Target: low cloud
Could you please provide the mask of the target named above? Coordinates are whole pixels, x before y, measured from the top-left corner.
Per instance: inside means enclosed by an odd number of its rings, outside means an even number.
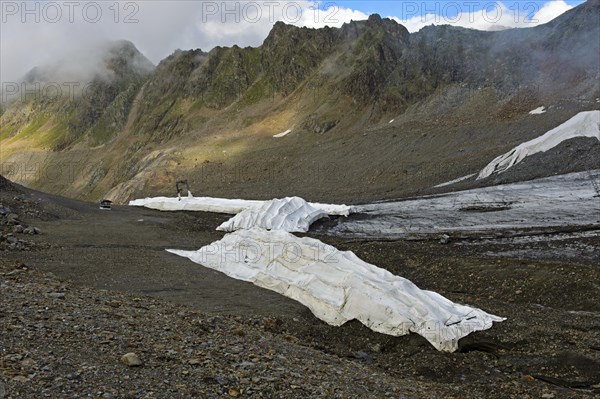
[[[35,66],[49,64],[65,58],[77,59],[72,54],[80,54],[83,58],[99,41],[125,39],[134,43],[152,62],[157,63],[175,50],[198,48],[207,51],[216,46],[257,46],[261,44],[276,21],[314,28],[329,26],[338,27],[347,22],[367,19],[368,15],[358,10],[337,6],[334,1],[323,4],[312,1],[154,1],[84,2],[72,1],[28,2],[1,0],[0,51],[0,81],[5,82],[19,79]],[[458,10],[459,14],[453,18],[451,10],[444,16],[445,2],[427,2],[427,7],[431,8],[431,4],[439,4],[441,11],[402,20],[392,16],[397,21],[413,32],[429,24],[448,24],[484,30],[532,26],[549,21],[572,7],[561,0],[547,2],[532,14],[523,13],[516,18],[513,11],[502,3],[495,3],[495,9],[490,8],[485,11]],[[425,2],[413,2],[414,7],[422,7]]]

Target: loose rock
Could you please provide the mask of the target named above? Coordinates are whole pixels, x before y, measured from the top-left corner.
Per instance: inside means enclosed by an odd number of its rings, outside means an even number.
[[[132,352],[126,354],[121,357],[121,361],[126,365],[130,367],[135,367],[140,366],[143,364],[141,360],[138,356],[138,355]]]

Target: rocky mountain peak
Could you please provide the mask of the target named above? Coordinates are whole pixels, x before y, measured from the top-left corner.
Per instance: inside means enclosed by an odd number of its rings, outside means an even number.
[[[105,81],[138,79],[149,75],[154,69],[154,65],[128,40],[102,42],[91,48],[74,52],[63,59],[57,60],[44,65],[34,67],[24,75],[21,81],[25,83],[40,83],[76,81],[82,84],[97,80]]]
[[[106,67],[118,73],[124,73],[127,71],[142,75],[146,75],[152,72],[155,68],[154,64],[141,53],[132,42],[126,40],[112,41],[108,45],[108,50],[105,57]]]

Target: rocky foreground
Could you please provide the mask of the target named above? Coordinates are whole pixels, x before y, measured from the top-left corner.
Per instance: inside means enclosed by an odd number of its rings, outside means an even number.
[[[0,291],[3,297],[0,318],[0,398],[146,398],[266,397],[271,398],[323,397],[334,398],[381,397],[426,397],[418,388],[408,388],[399,381],[355,362],[304,346],[293,336],[277,333],[277,321],[270,318],[245,318],[233,316],[210,316],[194,310],[156,299],[78,286],[60,280],[53,274],[36,270],[21,261],[10,261],[6,251],[39,251],[50,246],[28,240],[30,236],[41,233],[39,228],[26,225],[17,210],[34,219],[45,216],[38,204],[16,191],[7,197],[12,209],[5,205],[0,208]],[[3,180],[4,197],[13,187]]]
[[[75,286],[57,279],[54,275],[33,270],[22,263],[8,265],[2,261],[0,287],[2,292],[0,369],[6,398],[162,398],[257,397],[291,398],[310,397],[347,398],[370,397],[428,397],[431,393],[420,387],[407,388],[400,380],[388,377],[358,363],[303,346],[292,336],[272,333],[277,323],[274,319],[209,316],[187,308],[149,298]]]
[[[18,212],[33,220],[49,218],[42,205],[27,198],[16,187],[2,179],[3,202],[12,205],[0,207],[0,289],[3,298],[0,313],[0,398],[150,398],[266,397],[271,398],[321,397],[342,398],[367,397],[426,397],[418,388],[408,388],[396,379],[374,371],[358,363],[301,345],[295,337],[275,332],[278,322],[270,318],[244,318],[237,316],[210,316],[194,310],[156,299],[78,286],[60,280],[53,274],[34,269],[21,261],[10,260],[6,252],[38,251],[51,246],[30,240],[30,236],[41,234],[41,229],[26,224]]]

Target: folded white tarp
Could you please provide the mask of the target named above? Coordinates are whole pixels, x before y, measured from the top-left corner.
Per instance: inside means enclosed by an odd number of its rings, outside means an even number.
[[[564,123],[535,139],[521,144],[510,151],[496,158],[485,167],[479,174],[477,179],[481,179],[489,176],[495,173],[501,173],[522,161],[526,157],[533,154],[550,150],[566,140],[578,137],[588,137],[600,139],[600,111],[597,110],[593,111],[588,111],[579,113]]]
[[[251,207],[261,207],[266,201],[253,200],[231,199],[204,197],[184,197],[180,198],[162,197],[152,197],[154,198],[137,199],[129,202],[129,206],[140,206],[163,211],[199,211],[221,213],[232,214],[236,214]],[[324,211],[329,215],[348,216],[351,212],[351,207],[344,205],[313,203],[308,203],[313,207]]]
[[[175,254],[189,258],[195,262],[240,280],[252,282],[258,286],[272,290],[298,301],[308,307],[316,317],[332,325],[339,326],[350,320],[355,319],[377,332],[398,336],[413,332],[420,334],[439,350],[451,352],[457,349],[459,339],[472,332],[490,328],[493,322],[505,319],[487,313],[479,309],[454,303],[435,292],[421,290],[410,281],[363,261],[351,252],[342,252],[313,238],[300,238],[283,231],[267,231],[262,229],[238,230],[197,251],[167,250]]]
[[[261,206],[248,208],[222,224],[216,229],[223,231],[234,231],[242,229],[250,229],[254,227],[258,227],[269,230],[283,230],[289,232],[307,232],[313,222],[327,216],[326,212],[320,209],[315,208],[299,197],[288,197],[281,199],[276,199],[264,202]]]

